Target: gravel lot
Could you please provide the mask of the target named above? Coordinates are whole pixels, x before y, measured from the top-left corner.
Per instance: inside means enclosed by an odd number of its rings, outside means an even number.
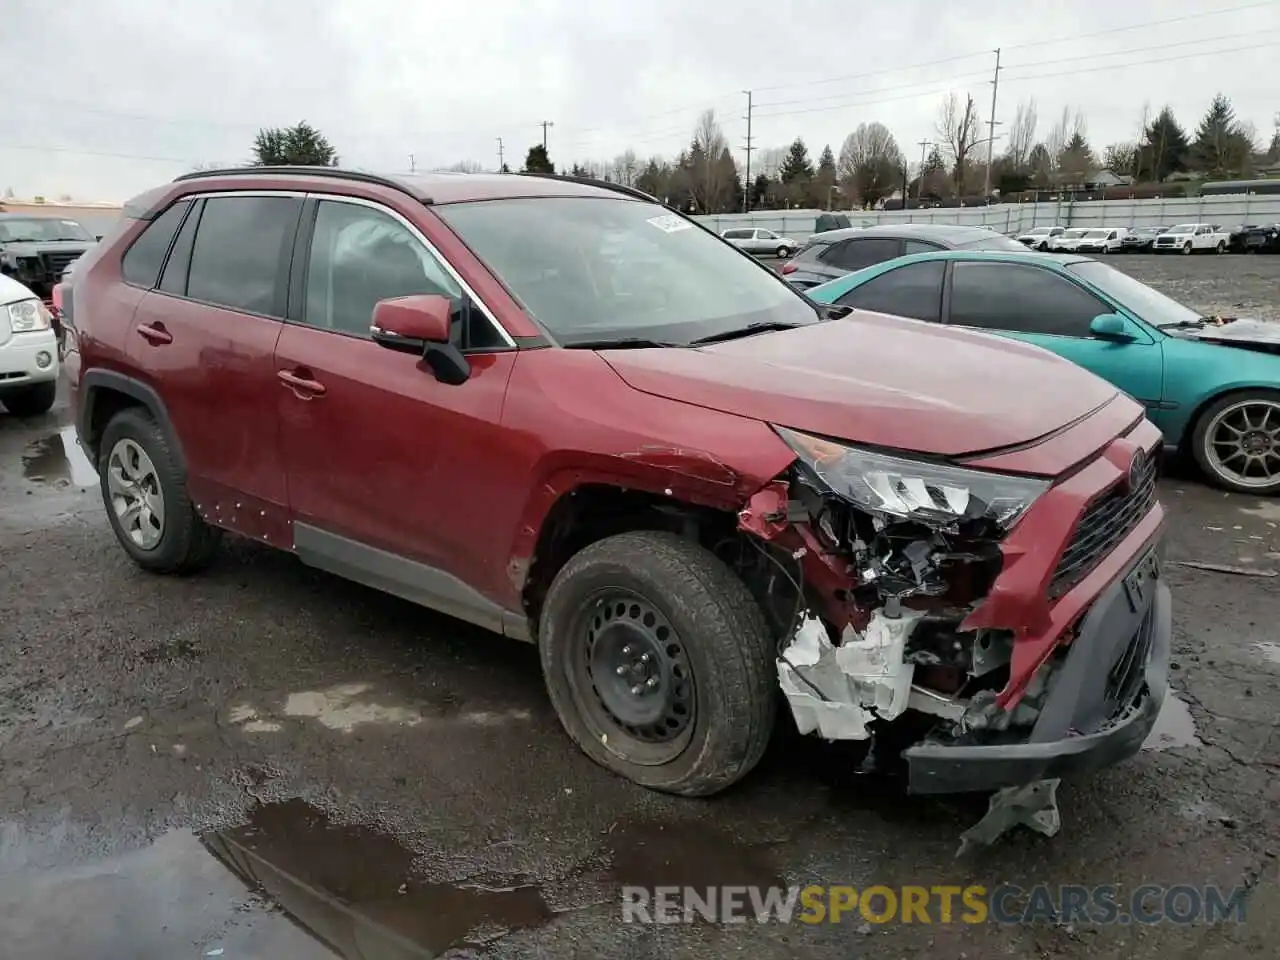
[[[841,748],[781,735],[759,771],[731,793],[703,803],[662,797],[611,778],[583,757],[561,733],[542,690],[535,651],[317,572],[250,542],[231,543],[208,573],[189,579],[151,578],[128,565],[105,521],[92,474],[69,442],[66,407],[26,423],[0,415],[0,828],[0,956],[24,958],[333,957],[308,926],[345,957],[832,957],[851,956],[1189,958],[1273,956],[1280,931],[1280,644],[1280,579],[1167,567],[1175,595],[1175,691],[1156,737],[1134,761],[1061,790],[1063,829],[1052,841],[1021,831],[972,858],[954,860],[957,836],[983,813],[983,801],[905,799],[893,785],[852,771]],[[1246,923],[1211,926],[866,924],[858,917],[838,925],[622,925],[617,885],[695,884],[1119,884],[1129,889],[1141,882],[1249,887]],[[1280,570],[1280,501],[1225,494],[1173,475],[1161,487],[1172,516],[1168,558]],[[1114,263],[1204,311],[1280,318],[1280,257],[1127,258]]]

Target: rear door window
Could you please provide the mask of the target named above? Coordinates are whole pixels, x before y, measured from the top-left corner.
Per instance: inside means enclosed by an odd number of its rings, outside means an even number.
[[[187,285],[187,297],[212,304],[255,314],[280,317],[284,315],[287,257],[293,243],[301,200],[293,197],[247,195],[242,197],[219,196],[206,199],[194,241]]]
[[[169,248],[190,205],[190,201],[182,200],[170,206],[151,222],[127,249],[122,261],[122,275],[125,282],[150,289],[155,286]]]
[[[863,238],[847,240],[833,246],[820,258],[822,262],[850,272],[895,258],[901,254],[901,240],[886,238]]]
[[[938,323],[940,317],[943,280],[946,265],[940,261],[910,264],[890,270],[848,292],[838,299],[839,304],[861,309]]]

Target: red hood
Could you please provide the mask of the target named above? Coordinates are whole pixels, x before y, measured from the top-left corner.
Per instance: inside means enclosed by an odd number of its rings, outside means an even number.
[[[1113,385],[1044,350],[1012,339],[859,311],[839,320],[692,349],[617,350],[601,352],[606,361],[634,390],[853,442],[954,457],[1024,443],[1049,434],[1101,406],[1118,393]]]

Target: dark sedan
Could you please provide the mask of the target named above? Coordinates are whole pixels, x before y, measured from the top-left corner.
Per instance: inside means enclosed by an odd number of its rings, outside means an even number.
[[[1163,226],[1141,226],[1131,230],[1122,238],[1121,247],[1122,252],[1151,252],[1153,243],[1156,237],[1168,229]]]
[[[860,269],[904,255],[941,250],[985,250],[1026,252],[1026,247],[1017,241],[985,227],[936,224],[901,223],[831,231],[815,235],[795,257],[781,268],[782,275],[796,288],[805,289]]]

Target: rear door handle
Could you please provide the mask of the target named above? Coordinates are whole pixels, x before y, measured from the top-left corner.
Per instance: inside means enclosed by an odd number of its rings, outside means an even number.
[[[280,370],[277,375],[282,384],[292,389],[296,394],[305,399],[315,396],[321,396],[325,394],[327,388],[321,383],[311,378],[289,370]]]
[[[162,323],[157,322],[153,324],[141,324],[136,328],[136,332],[150,343],[154,345],[170,344],[173,339],[172,335],[167,331]]]

